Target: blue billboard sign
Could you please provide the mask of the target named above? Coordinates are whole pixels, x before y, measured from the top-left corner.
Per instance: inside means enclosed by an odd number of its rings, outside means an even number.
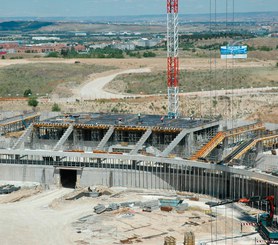
[[[247,46],[221,46],[221,59],[229,59],[233,58],[240,59],[246,59],[247,57],[248,49],[247,51]]]

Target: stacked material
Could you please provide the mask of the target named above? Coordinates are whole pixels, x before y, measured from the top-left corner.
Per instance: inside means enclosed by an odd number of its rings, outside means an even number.
[[[163,198],[159,199],[160,205],[161,207],[165,206],[176,207],[184,201],[181,199],[161,199]]]
[[[120,205],[116,203],[113,203],[109,204],[109,205],[106,209],[105,211],[114,211],[119,209]]]
[[[88,191],[84,191],[80,193],[79,193],[76,195],[72,197],[68,198],[65,199],[68,200],[76,200],[83,197],[90,197],[95,198],[100,196],[100,193],[98,192],[90,191],[92,192]]]
[[[164,245],[176,245],[176,238],[175,238],[171,236],[166,236],[168,237],[165,237],[164,241]]]
[[[182,213],[187,210],[189,206],[188,203],[182,203],[176,207],[176,211],[179,213]]]
[[[146,212],[151,212],[157,209],[159,209],[159,204],[158,200],[151,200],[153,201],[149,201],[142,203],[142,207],[141,205],[143,211]]]
[[[94,208],[95,213],[100,214],[104,212],[114,211],[119,209],[120,208],[120,204],[115,203],[111,203],[111,205],[110,203],[106,209],[105,205],[101,204],[99,204],[96,206]]]
[[[184,245],[195,245],[195,234],[192,232],[186,232],[184,235]]]
[[[135,202],[124,202],[119,205],[122,207],[131,207],[135,206]]]
[[[98,205],[94,207],[94,209],[95,213],[100,214],[106,211],[106,207],[102,204],[98,204]]]
[[[17,191],[21,188],[20,187],[16,187],[13,185],[11,185],[7,184],[9,185],[0,186],[0,194],[9,194],[15,191]]]
[[[161,211],[170,212],[173,210],[173,207],[169,206],[162,206],[160,207]]]

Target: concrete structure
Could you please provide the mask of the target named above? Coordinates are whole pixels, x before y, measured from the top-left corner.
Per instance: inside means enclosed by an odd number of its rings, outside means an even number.
[[[251,172],[244,160],[245,156],[255,153],[248,148],[241,158],[242,162],[223,164],[211,164],[226,158],[224,153],[233,152],[235,146],[250,141],[260,143],[260,151],[269,150],[269,146],[278,148],[277,142],[278,136],[273,132],[266,131],[263,124],[257,123],[219,132],[220,126],[218,121],[182,118],[171,120],[157,115],[136,115],[84,113],[79,115],[63,115],[40,122],[35,122],[29,125],[24,134],[8,149],[0,149],[0,176],[1,180],[32,181],[39,182],[44,185],[52,185],[72,187],[96,185],[119,186],[133,188],[162,189],[194,192],[213,196],[222,199],[234,199],[242,197],[258,195],[262,196],[273,195],[278,191],[278,177],[254,168]],[[206,153],[205,157],[198,161],[185,159],[195,157],[197,152]],[[226,136],[215,142],[215,137],[220,134]],[[276,161],[278,156],[273,156]]]
[[[137,156],[110,154],[82,153],[24,150],[0,150],[0,176],[2,180],[34,181],[49,185],[80,186],[98,185],[100,184],[110,186],[121,186],[133,188],[162,189],[195,192],[210,195],[222,199],[235,199],[244,196],[260,195],[261,196],[272,195],[278,192],[278,178],[264,173],[259,173],[227,166],[177,159],[143,156]]]
[[[13,117],[0,120],[0,134],[2,135],[11,132],[23,130],[27,128],[30,124],[34,122],[38,122],[40,117],[40,114],[33,112],[29,112],[31,113],[28,113],[20,115]]]
[[[151,48],[156,46],[162,41],[159,39],[153,39],[141,38],[141,39],[133,41],[133,44],[136,46],[146,48]]]

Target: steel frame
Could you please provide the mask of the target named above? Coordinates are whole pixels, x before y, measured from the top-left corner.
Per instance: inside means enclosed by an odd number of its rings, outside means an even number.
[[[168,96],[168,118],[177,118],[179,115],[179,69],[178,46],[178,0],[167,0],[167,64],[167,74]]]

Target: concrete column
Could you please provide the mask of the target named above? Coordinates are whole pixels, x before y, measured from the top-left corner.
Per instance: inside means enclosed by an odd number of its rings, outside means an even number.
[[[223,141],[223,147],[224,149],[228,147],[228,137],[226,137]]]
[[[73,144],[74,146],[77,145],[78,140],[77,139],[77,130],[79,129],[74,129],[73,132]]]
[[[193,131],[192,133],[191,131],[191,134],[190,132],[186,138],[187,144],[187,153],[188,155],[192,155],[193,152],[192,147],[194,143]]]
[[[76,188],[80,188],[81,186],[81,178],[83,170],[77,170],[76,183],[75,189]]]
[[[258,142],[256,145],[256,151],[257,155],[258,153],[262,153],[263,151],[263,143],[262,142]]]
[[[54,185],[58,187],[61,187],[61,182],[60,173],[60,169],[55,168],[54,173]]]

